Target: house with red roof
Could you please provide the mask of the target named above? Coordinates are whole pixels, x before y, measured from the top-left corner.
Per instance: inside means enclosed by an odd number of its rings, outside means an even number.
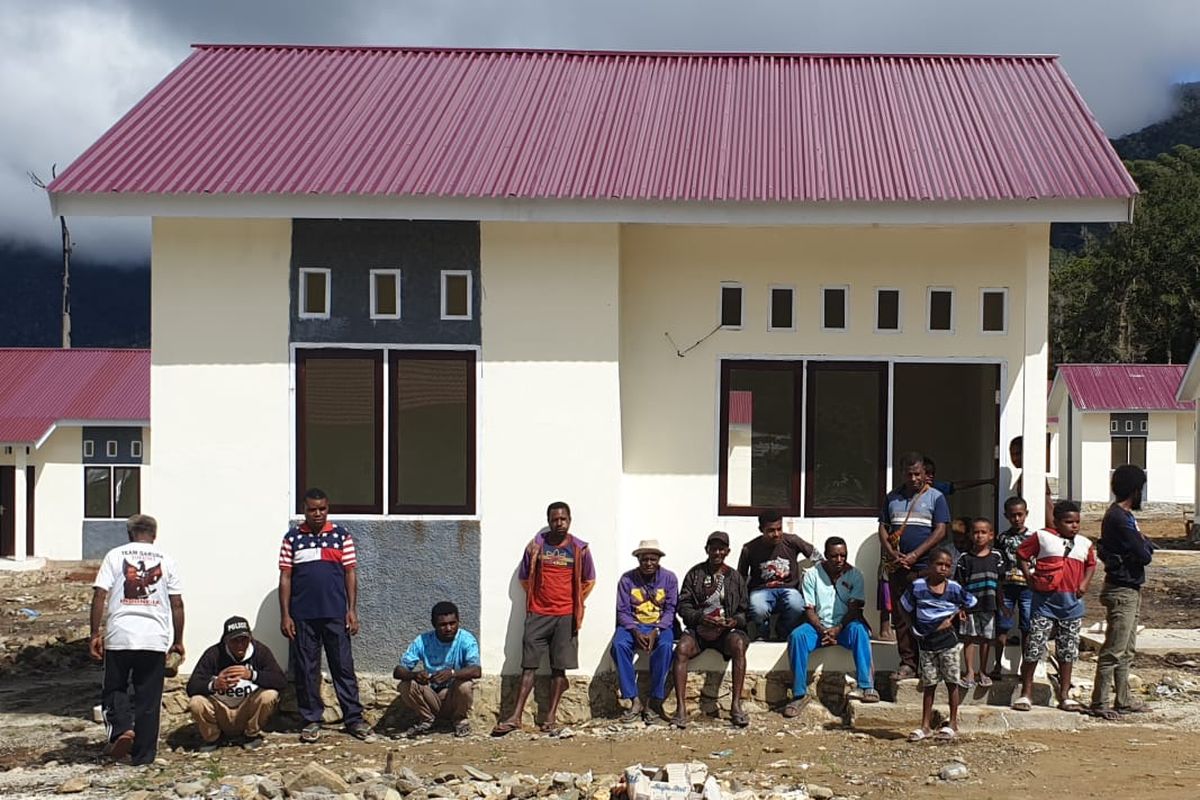
[[[1104,503],[1111,502],[1110,478],[1113,468],[1128,463],[1143,467],[1148,475],[1144,501],[1160,503],[1192,503],[1196,477],[1195,460],[1195,400],[1177,398],[1187,366],[1180,364],[1060,364],[1048,400],[1051,414],[1057,416],[1057,438],[1058,495],[1085,502]]]
[[[851,559],[869,571],[877,563],[876,518],[901,454],[915,448],[936,457],[940,480],[994,475],[993,484],[953,497],[954,513],[996,517],[1016,478],[1006,442],[1025,433],[1026,483],[1044,481],[1050,222],[1128,222],[1137,189],[1055,56],[597,52],[427,48],[201,45],[48,187],[54,214],[151,217],[153,234],[151,394],[155,504],[164,543],[194,580],[189,584],[188,648],[196,653],[229,614],[246,614],[269,642],[277,626],[275,553],[306,487],[321,486],[357,540],[363,633],[355,647],[360,670],[391,671],[397,643],[424,629],[433,602],[451,598],[480,637],[486,672],[518,672],[524,601],[514,570],[550,501],[569,501],[577,535],[591,543],[599,580],[580,639],[581,662],[589,672],[603,662],[613,624],[608,602],[638,540],[657,537],[677,573],[702,558],[704,534],[722,528],[739,544],[755,535],[758,512],[778,508],[791,531],[819,542],[836,533],[851,541]]]
[[[127,541],[125,518],[141,512],[149,480],[150,354],[149,350],[0,348],[0,558],[8,559],[10,567],[28,566],[43,558],[74,560],[100,557],[110,548]]]

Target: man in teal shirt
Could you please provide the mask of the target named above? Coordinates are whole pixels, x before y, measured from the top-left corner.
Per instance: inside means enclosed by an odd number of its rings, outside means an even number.
[[[838,644],[854,654],[858,684],[863,702],[879,702],[879,695],[873,685],[873,669],[870,630],[864,622],[862,613],[865,602],[865,587],[862,573],[847,562],[847,544],[841,537],[830,537],[825,543],[823,560],[817,567],[806,572],[803,579],[803,594],[806,604],[806,620],[790,634],[788,646],[789,661],[793,674],[793,699],[784,709],[784,717],[796,717],[810,700],[806,690],[809,655],[820,647]]]
[[[436,720],[441,719],[452,725],[455,736],[464,737],[470,734],[470,724],[467,719],[472,704],[474,681],[481,677],[480,653],[477,640],[471,633],[460,628],[458,608],[452,602],[442,601],[434,606],[431,613],[433,630],[422,634],[411,643],[392,675],[401,682],[398,687],[400,702],[417,716],[419,720],[402,734],[408,738],[415,738],[431,731]]]

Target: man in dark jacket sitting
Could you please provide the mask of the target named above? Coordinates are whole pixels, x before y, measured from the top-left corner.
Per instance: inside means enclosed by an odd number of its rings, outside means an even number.
[[[670,723],[677,728],[687,727],[686,692],[688,660],[709,648],[717,649],[725,659],[733,662],[732,678],[731,721],[737,727],[748,726],[748,718],[742,708],[741,702],[746,670],[746,650],[749,640],[746,630],[747,598],[746,586],[741,574],[724,563],[730,549],[729,537],[725,532],[715,531],[709,535],[706,544],[707,560],[691,568],[684,577],[680,585],[676,615],[688,628],[677,644],[673,669],[678,709]]]
[[[242,747],[254,750],[262,744],[261,729],[276,709],[280,692],[286,685],[287,679],[267,645],[253,639],[249,623],[245,618],[235,616],[225,621],[220,642],[209,647],[200,658],[188,682],[189,709],[203,739],[202,752],[210,752],[219,746],[223,737],[243,737]]]

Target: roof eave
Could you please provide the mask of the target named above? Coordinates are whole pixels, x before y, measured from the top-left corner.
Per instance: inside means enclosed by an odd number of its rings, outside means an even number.
[[[1200,342],[1198,342],[1193,352],[1176,393],[1176,398],[1178,402],[1200,401]]]
[[[51,213],[56,216],[259,218],[390,218],[495,221],[635,223],[738,225],[898,225],[1086,223],[1125,222],[1132,220],[1134,196],[1013,200],[954,200],[915,202],[731,202],[717,201],[593,200],[525,198],[329,195],[282,195],[83,193],[50,193]]]

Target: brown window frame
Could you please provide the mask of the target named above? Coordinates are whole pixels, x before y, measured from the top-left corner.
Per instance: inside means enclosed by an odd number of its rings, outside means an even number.
[[[847,507],[819,507],[814,504],[815,454],[810,444],[815,440],[815,410],[816,396],[814,392],[808,391],[804,400],[806,417],[804,436],[804,472],[805,478],[804,517],[877,517],[886,495],[887,459],[887,448],[889,435],[888,414],[888,363],[872,361],[825,361],[813,360],[805,363],[810,379],[813,372],[854,371],[861,372],[874,371],[879,373],[879,429],[881,433],[879,439],[876,499],[875,506]]]
[[[374,361],[376,419],[375,424],[379,434],[376,438],[374,455],[376,464],[374,483],[375,504],[371,505],[339,504],[334,496],[330,498],[329,511],[338,514],[383,514],[383,508],[383,394],[383,349],[318,348],[296,349],[295,357],[297,381],[296,386],[296,513],[303,513],[303,496],[308,489],[307,478],[305,421],[306,417],[305,381],[307,364],[310,359],[326,360],[333,359],[366,359]]]
[[[477,353],[473,350],[430,350],[394,349],[388,351],[389,379],[393,380],[398,362],[402,360],[446,360],[465,361],[467,365],[468,415],[466,504],[459,506],[399,504],[389,495],[389,514],[415,514],[468,516],[476,514],[477,458]],[[389,481],[393,481],[399,473],[399,444],[394,432],[399,399],[398,394],[389,385],[388,398],[388,416],[389,424],[388,449]]]
[[[718,513],[722,516],[756,516],[767,511],[777,511],[786,516],[800,516],[802,452],[805,443],[800,414],[804,401],[804,377],[805,361],[775,360],[756,360],[722,359],[720,363],[719,456],[718,463]],[[794,449],[791,482],[791,494],[795,501],[787,507],[745,506],[730,506],[727,501],[728,483],[729,401],[730,375],[733,369],[771,370],[792,373],[795,408],[794,429],[797,435]]]

